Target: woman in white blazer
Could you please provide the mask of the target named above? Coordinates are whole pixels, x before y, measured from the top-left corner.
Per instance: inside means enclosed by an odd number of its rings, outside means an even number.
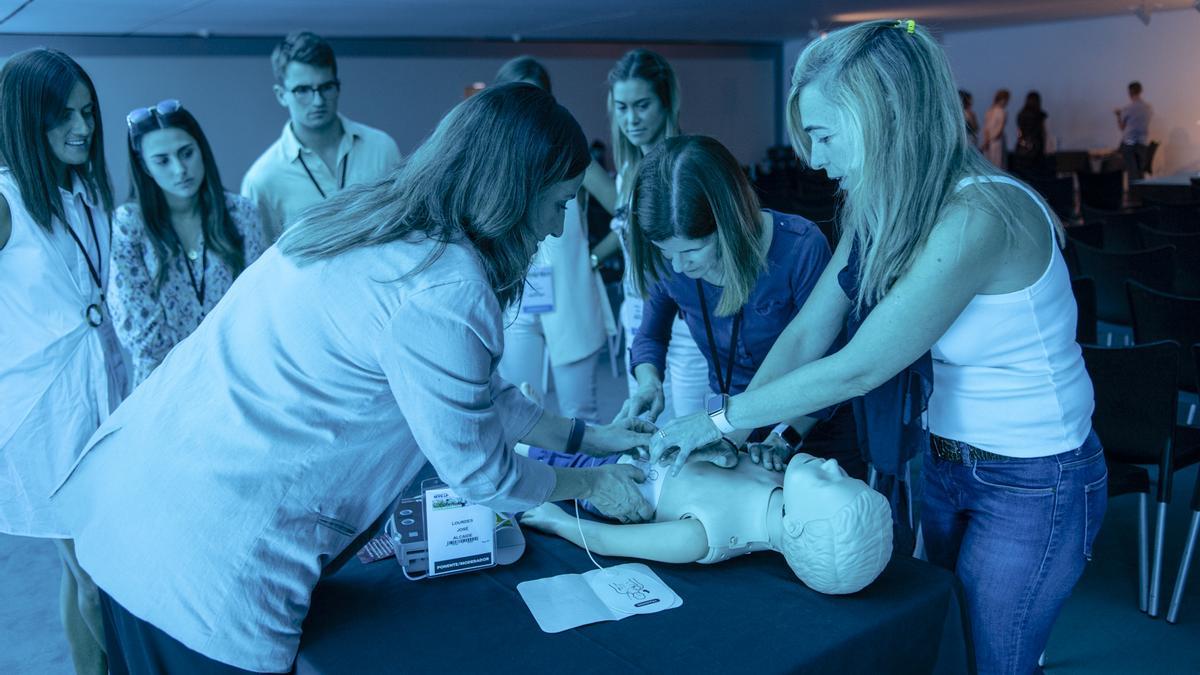
[[[69,529],[50,502],[50,493],[74,461],[90,435],[120,401],[127,387],[125,368],[103,295],[109,269],[111,193],[104,162],[100,109],[93,84],[81,67],[63,52],[35,48],[10,57],[0,74],[0,322],[0,533],[55,538],[64,564],[59,606],[77,673],[107,673],[98,596],[94,585],[77,563]]]

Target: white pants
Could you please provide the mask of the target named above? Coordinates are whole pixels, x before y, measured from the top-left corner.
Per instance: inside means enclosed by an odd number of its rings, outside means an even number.
[[[680,417],[704,410],[706,398],[709,392],[709,379],[708,364],[684,321],[677,316],[672,323],[671,339],[666,358],[666,372],[663,376],[665,407],[658,420],[660,424],[674,417]],[[627,354],[640,327],[644,302],[642,298],[626,296],[621,308],[621,322],[623,327]],[[627,371],[630,396],[637,390],[637,383],[631,372]]]
[[[543,389],[544,366],[546,362],[546,342],[541,320],[523,315],[505,329],[505,349],[498,367],[501,378],[518,385],[527,381],[543,399],[548,394]],[[553,385],[560,414],[565,417],[576,417],[592,423],[598,423],[598,407],[596,393],[596,366],[599,354],[598,350],[583,358],[567,364],[551,366]]]

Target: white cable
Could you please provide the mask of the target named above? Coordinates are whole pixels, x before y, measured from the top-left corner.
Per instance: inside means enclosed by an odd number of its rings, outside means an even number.
[[[606,569],[596,561],[592,555],[587,545],[586,538],[582,528],[578,499],[573,500],[575,507],[575,511],[577,522],[577,526],[585,552],[587,552],[589,558],[594,565],[599,569]]]

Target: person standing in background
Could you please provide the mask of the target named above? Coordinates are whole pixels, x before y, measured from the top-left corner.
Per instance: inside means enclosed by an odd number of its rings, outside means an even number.
[[[1010,99],[1010,92],[1006,89],[1000,89],[996,93],[992,104],[986,112],[983,133],[983,139],[980,148],[986,158],[999,168],[1005,168],[1007,150],[1005,132],[1007,121],[1006,107]]]
[[[280,105],[288,110],[289,120],[278,139],[254,162],[243,179],[241,194],[255,203],[259,209],[268,243],[273,242],[296,218],[301,211],[349,185],[380,180],[400,163],[401,156],[395,141],[384,132],[350,120],[338,113],[338,105],[341,88],[334,51],[324,39],[310,32],[292,32],[274,49],[271,59],[275,79],[274,94]]]
[[[644,301],[638,289],[633,285],[628,243],[628,225],[633,185],[644,155],[665,139],[679,135],[680,90],[673,69],[664,57],[649,50],[635,49],[622,56],[610,71],[608,77],[608,107],[617,177],[618,209],[611,222],[613,232],[593,248],[593,261],[600,261],[620,250],[625,256],[624,300],[619,314],[627,350],[631,349],[643,318]],[[666,371],[663,375],[666,419],[702,410],[709,391],[708,364],[683,319],[676,316],[671,325],[671,338],[666,360]],[[627,380],[630,396],[635,396],[640,387],[631,370]]]
[[[973,97],[971,93],[965,90],[958,90],[962,104],[967,133],[972,146],[978,146],[979,142],[979,122],[977,116],[972,107],[973,101]]]
[[[224,191],[211,148],[197,121],[177,100],[168,99],[151,108],[138,108],[127,115],[129,160],[135,199],[119,207],[114,214],[112,266],[109,276],[114,324],[119,338],[131,354],[134,386],[144,381],[176,344],[191,334],[231,286],[235,278],[265,250],[259,215],[250,200]]]
[[[1118,126],[1122,133],[1120,148],[1129,181],[1140,180],[1148,169],[1148,153],[1149,124],[1153,114],[1153,107],[1141,99],[1142,87],[1141,82],[1133,81],[1128,84],[1128,94],[1131,102],[1123,107],[1114,110]]]
[[[0,533],[54,539],[64,566],[60,595],[60,611],[75,671],[81,675],[102,675],[108,671],[98,589],[77,560],[72,532],[48,497],[76,460],[88,438],[122,400],[129,381],[105,302],[105,281],[109,266],[111,191],[104,160],[101,114],[95,88],[87,73],[64,52],[38,48],[12,55],[0,72],[0,316],[0,529]]]
[[[591,178],[592,185],[607,195],[609,210],[615,195],[612,179],[592,160],[584,172],[583,188],[577,197],[566,202],[563,232],[540,241],[534,257],[531,274],[539,283],[527,287],[522,301],[505,320],[505,350],[498,367],[501,377],[512,383],[526,383],[535,390],[538,401],[548,394],[542,388],[547,360],[552,371],[559,411],[561,415],[597,422],[596,364],[606,336],[601,282],[590,264],[583,199]],[[493,86],[514,82],[526,82],[552,93],[549,74],[541,63],[529,56],[520,56],[505,63],[496,74]],[[541,295],[549,280],[549,296]]]
[[[1043,110],[1040,93],[1034,89],[1027,94],[1026,102],[1017,115],[1018,139],[1010,169],[1016,174],[1028,176],[1052,174],[1053,170],[1047,164],[1047,144],[1048,140],[1047,127],[1047,113]]]

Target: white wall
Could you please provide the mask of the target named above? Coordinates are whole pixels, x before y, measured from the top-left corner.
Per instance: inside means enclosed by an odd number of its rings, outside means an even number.
[[[1015,118],[1028,90],[1037,89],[1041,94],[1051,133],[1060,139],[1059,149],[1082,149],[1115,147],[1120,139],[1112,109],[1127,103],[1126,85],[1136,79],[1145,87],[1143,98],[1155,108],[1150,137],[1162,143],[1155,161],[1156,174],[1163,175],[1184,171],[1200,171],[1200,12],[1190,10],[1153,13],[1150,26],[1144,26],[1132,15],[994,29],[946,33],[943,42],[960,85],[973,93],[975,109],[981,121],[996,89],[1007,88],[1011,91],[1008,139],[1016,139]]]
[[[177,98],[196,115],[210,140],[226,187],[236,190],[248,165],[278,136],[287,117],[271,93],[272,78],[268,56],[274,41],[255,39],[4,37],[0,60],[21,48],[39,45],[59,48],[73,55],[95,81],[104,117],[106,153],[119,199],[125,198],[128,183],[124,117],[129,110],[168,98]],[[606,74],[615,60],[633,44],[536,44],[403,42],[397,41],[334,41],[343,88],[340,110],[349,117],[390,132],[406,155],[417,146],[452,106],[462,100],[464,87],[474,81],[490,82],[500,64],[515,54],[532,53],[548,67],[556,97],[576,115],[589,139],[599,138],[611,146],[605,108]],[[775,141],[776,69],[777,48],[729,45],[651,45],[670,59],[680,81],[683,102],[681,122],[685,132],[711,135],[723,141],[743,163],[757,162]]]

